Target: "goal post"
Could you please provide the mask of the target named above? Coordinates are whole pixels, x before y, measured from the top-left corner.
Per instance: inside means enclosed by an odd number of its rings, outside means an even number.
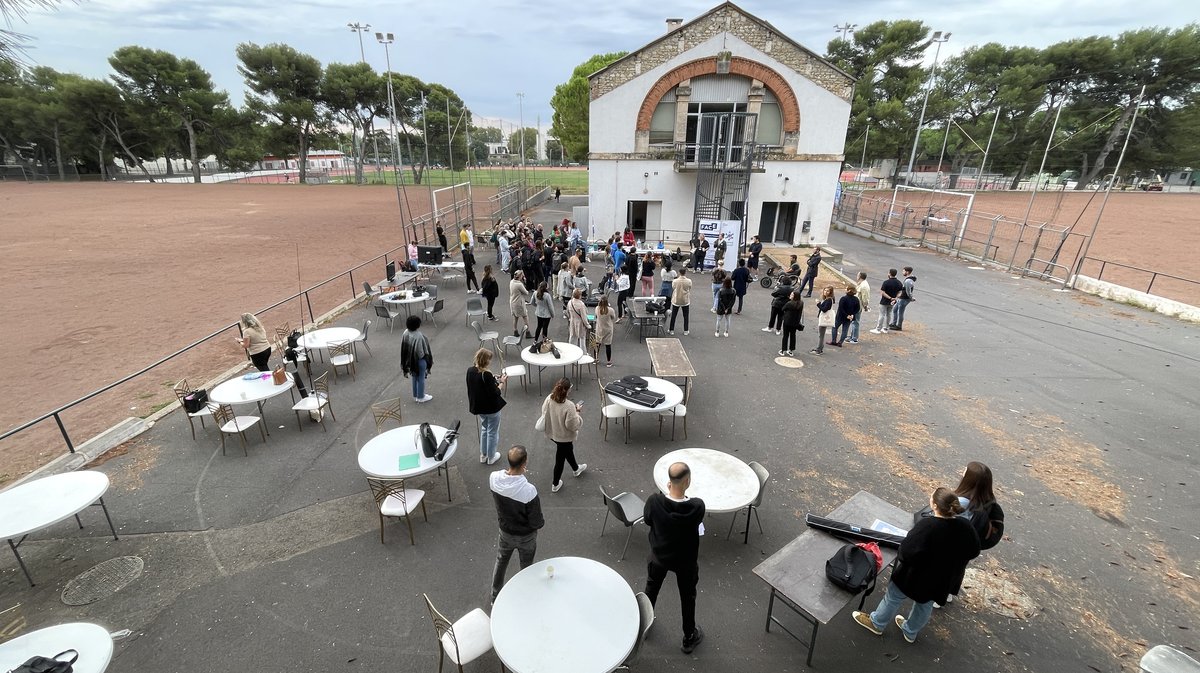
[[[975,193],[904,185],[895,185],[889,217],[901,216],[901,239],[906,225],[917,226],[921,228],[920,239],[922,244],[928,242],[953,248],[966,235],[973,208]],[[896,213],[897,202],[904,203],[904,211]]]

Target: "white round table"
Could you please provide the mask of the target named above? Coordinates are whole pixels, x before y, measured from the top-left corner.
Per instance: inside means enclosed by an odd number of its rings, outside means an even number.
[[[77,650],[78,658],[72,667],[73,673],[103,673],[107,668],[113,654],[113,642],[108,630],[95,624],[85,623],[67,623],[36,630],[0,644],[0,671],[7,671],[16,668],[34,656],[52,657],[67,650]]]
[[[244,375],[225,381],[214,388],[209,395],[210,401],[219,404],[237,404],[258,403],[289,391],[294,387],[294,376],[287,371],[287,382],[279,385],[274,384],[271,371],[258,373],[259,375],[251,379],[245,379]]]
[[[706,513],[724,513],[735,512],[749,505],[756,499],[760,487],[757,476],[747,463],[729,454],[716,450],[701,448],[686,448],[670,452],[662,456],[656,463],[653,470],[654,483],[664,494],[668,493],[669,466],[677,462],[686,463],[691,471],[691,483],[686,495],[704,500]],[[748,541],[748,522],[745,537]]]
[[[554,366],[562,366],[566,377],[566,368],[582,359],[584,352],[582,348],[569,342],[553,342],[560,354],[560,358],[555,358],[553,353],[530,353],[527,346],[522,347],[520,352],[522,360],[531,366],[537,367],[539,375],[539,394],[541,391],[541,374],[543,369]]]
[[[31,586],[35,585],[29,572],[19,554],[18,548],[26,535],[74,516],[81,527],[77,514],[93,504],[98,503],[104,511],[114,538],[118,538],[103,499],[110,483],[106,474],[96,471],[85,470],[65,473],[42,478],[23,483],[0,493],[0,538],[6,539]]]
[[[381,298],[384,303],[394,305],[400,305],[404,306],[406,313],[411,315],[410,305],[416,303],[424,303],[432,299],[429,293],[425,292],[419,295],[415,295],[410,291],[401,291],[384,295]],[[408,295],[403,297],[398,296],[402,294]]]
[[[331,327],[315,330],[304,334],[301,340],[301,345],[308,349],[328,349],[330,346],[358,339],[361,335],[360,330],[350,327]]]
[[[491,610],[491,630],[494,649],[505,666],[515,673],[608,673],[620,665],[632,650],[638,636],[639,612],[636,598],[628,583],[612,569],[596,561],[575,557],[559,557],[538,562],[518,572],[502,588]],[[553,566],[553,578],[547,574],[547,566]]]
[[[625,417],[626,443],[628,443],[629,435],[630,417],[631,413],[657,413],[671,409],[683,402],[684,397],[682,389],[677,385],[667,380],[655,377],[642,377],[647,381],[647,391],[663,394],[665,399],[659,404],[652,407],[643,405],[612,395],[606,395],[609,401],[625,409]]]
[[[457,449],[457,439],[451,443],[441,461],[425,456],[417,445],[416,434],[419,425],[407,425],[380,434],[368,441],[359,451],[358,462],[360,469],[371,478],[400,480],[425,474],[447,466]],[[401,468],[399,464],[401,457],[413,454],[417,455],[417,466]],[[448,428],[430,424],[436,440],[440,443],[448,431]],[[447,468],[446,477],[448,498],[451,502],[449,472]]]

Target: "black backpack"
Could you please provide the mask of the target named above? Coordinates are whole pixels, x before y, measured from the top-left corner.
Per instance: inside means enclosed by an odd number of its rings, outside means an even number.
[[[826,563],[826,574],[829,580],[836,586],[856,594],[864,592],[868,595],[873,591],[877,574],[877,561],[861,547],[854,544],[844,544]]]

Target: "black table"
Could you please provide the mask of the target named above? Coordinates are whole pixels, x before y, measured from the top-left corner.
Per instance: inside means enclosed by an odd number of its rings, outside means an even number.
[[[846,541],[825,532],[810,528],[752,570],[771,587],[766,626],[768,633],[772,621],[807,647],[806,666],[811,663],[819,626],[831,622],[856,595],[830,583],[825,575],[825,563]],[[825,516],[867,528],[877,519],[906,530],[912,526],[912,514],[864,491],[860,491]],[[807,641],[791,631],[772,614],[777,598],[812,626],[812,632]],[[894,563],[898,552],[894,549],[881,546],[885,568]],[[858,603],[861,611],[866,597],[864,593]]]

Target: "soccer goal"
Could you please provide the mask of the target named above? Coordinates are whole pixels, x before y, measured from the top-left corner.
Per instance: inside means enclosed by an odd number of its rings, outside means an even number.
[[[888,220],[898,229],[897,237],[902,241],[917,241],[919,244],[951,250],[967,236],[974,200],[974,193],[951,191],[904,185],[897,185],[894,191]]]
[[[30,176],[23,165],[10,165],[0,164],[0,181],[17,180],[30,181]]]

